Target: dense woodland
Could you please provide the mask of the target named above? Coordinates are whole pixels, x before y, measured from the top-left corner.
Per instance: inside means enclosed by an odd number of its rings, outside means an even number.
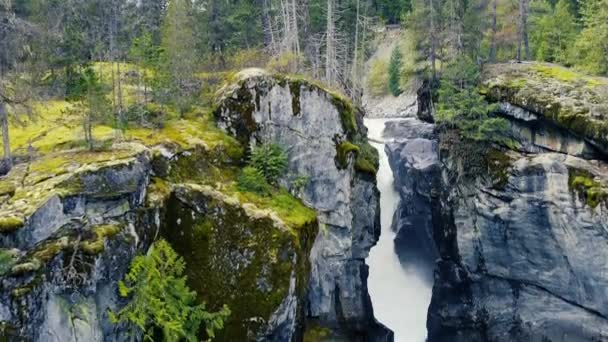
[[[470,138],[501,140],[499,132],[506,122],[490,116],[495,108],[484,100],[477,87],[484,64],[497,62],[546,61],[574,68],[591,75],[608,75],[608,0],[305,0],[145,0],[2,0],[0,8],[0,123],[4,153],[2,168],[5,172],[13,166],[13,152],[10,145],[10,125],[27,125],[38,113],[32,109],[34,103],[54,99],[71,102],[70,114],[80,116],[84,142],[90,149],[94,149],[94,126],[101,123],[114,128],[118,135],[133,126],[160,127],[166,119],[211,111],[217,90],[239,70],[249,67],[262,67],[275,72],[295,74],[318,81],[361,104],[364,92],[379,96],[399,96],[413,79],[429,93],[437,121],[459,129]],[[389,61],[378,59],[368,62],[380,41],[390,39],[390,32],[399,32]]]
[[[151,102],[170,105],[183,114],[200,99],[192,94],[199,92],[211,96],[217,83],[222,81],[219,73],[253,66],[264,67],[280,72],[298,73],[319,80],[358,101],[365,86],[366,62],[375,41],[385,28],[401,27],[406,33],[398,51],[394,52],[391,65],[372,66],[372,75],[381,88],[386,74],[391,94],[398,95],[402,84],[415,73],[437,80],[456,63],[455,70],[463,70],[462,62],[478,70],[484,63],[514,60],[541,60],[576,67],[590,74],[605,75],[608,71],[608,1],[604,0],[471,0],[207,0],[154,0],[140,1],[116,0],[3,0],[0,15],[0,115],[3,131],[7,137],[7,111],[18,122],[20,114],[29,113],[27,103],[37,97],[61,97],[83,103],[91,112],[83,126],[89,141],[92,123],[110,113],[117,127],[125,126],[132,115],[144,117],[142,106]],[[135,105],[124,99],[122,69],[126,62],[139,68],[130,74],[137,79],[144,92]],[[107,73],[93,68],[94,62],[110,62]],[[109,81],[112,85],[111,97],[105,96],[100,85]],[[469,75],[452,75],[456,78],[475,78],[476,70],[470,70]],[[11,154],[5,139],[5,156]]]

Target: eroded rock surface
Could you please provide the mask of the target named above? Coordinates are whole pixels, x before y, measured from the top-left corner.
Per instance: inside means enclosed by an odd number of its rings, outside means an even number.
[[[438,254],[434,279],[433,296],[428,315],[429,341],[607,341],[608,255],[605,247],[608,243],[608,168],[602,119],[605,114],[605,102],[596,96],[605,90],[606,79],[583,77],[559,67],[541,64],[489,66],[486,71],[485,84],[488,97],[501,103],[500,114],[511,122],[508,135],[513,139],[510,148],[464,140],[453,132],[442,132],[434,136],[412,123],[393,123],[386,128],[395,141],[387,148],[402,200],[408,203],[397,212],[396,228],[400,232],[409,227],[431,227],[431,235]],[[420,245],[407,247],[413,254]]]
[[[282,180],[282,184],[289,185],[290,177],[307,176],[310,180],[301,195],[303,201],[317,210],[320,226],[310,257],[312,270],[308,288],[307,316],[309,321],[331,329],[343,338],[373,339],[377,329],[383,337],[387,333],[376,323],[367,291],[367,267],[364,261],[379,235],[379,195],[375,185],[375,174],[377,167],[377,155],[374,149],[367,144],[361,113],[341,98],[305,81],[266,75],[242,78],[238,84],[224,93],[225,100],[216,113],[219,126],[247,145],[252,146],[262,143],[274,142],[286,147],[289,155],[289,175]]]

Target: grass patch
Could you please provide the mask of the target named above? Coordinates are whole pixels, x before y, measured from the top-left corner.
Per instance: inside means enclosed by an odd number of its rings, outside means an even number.
[[[542,76],[551,78],[555,80],[563,82],[576,83],[582,82],[588,86],[591,87],[603,85],[608,85],[608,80],[598,77],[594,77],[577,72],[575,70],[560,66],[551,64],[545,64],[537,64],[532,67],[533,70],[537,72]]]
[[[312,209],[304,205],[301,201],[294,197],[286,190],[282,188],[272,190],[268,196],[264,196],[251,192],[239,190],[234,184],[230,184],[226,189],[228,194],[235,195],[241,203],[251,203],[262,209],[269,209],[273,211],[288,225],[294,228],[299,228],[308,225],[316,220],[316,212]]]

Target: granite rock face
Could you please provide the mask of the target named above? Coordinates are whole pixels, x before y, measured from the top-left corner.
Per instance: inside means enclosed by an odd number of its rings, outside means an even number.
[[[255,75],[242,77],[235,87],[226,91],[223,104],[216,113],[219,127],[232,134],[248,146],[271,142],[285,146],[289,155],[288,176],[281,182],[289,187],[290,178],[300,175],[308,177],[310,181],[300,195],[303,201],[318,212],[320,228],[311,252],[310,259],[312,269],[308,289],[307,313],[308,321],[331,329],[340,336],[374,339],[371,332],[380,329],[374,318],[367,290],[367,267],[364,261],[379,235],[379,195],[375,185],[375,171],[362,170],[354,152],[347,155],[347,165],[340,165],[338,154],[340,145],[347,141],[359,143],[361,151],[367,144],[365,140],[366,130],[363,125],[361,114],[342,99],[316,86],[298,80],[280,79],[274,76],[253,73]]]
[[[457,183],[439,205],[441,234],[434,234],[440,254],[428,324],[430,339],[438,341],[521,341],[580,341],[603,340],[608,338],[605,327],[608,322],[606,309],[607,291],[608,252],[602,247],[607,243],[608,213],[605,202],[592,206],[584,191],[573,188],[573,180],[579,173],[605,183],[608,170],[605,165],[562,154],[546,153],[530,156],[512,154],[513,159],[506,184],[501,189],[480,181]]]
[[[608,243],[608,168],[601,129],[595,130],[597,117],[586,116],[575,108],[588,106],[571,97],[580,93],[596,91],[605,85],[603,80],[581,78],[579,82],[592,82],[595,88],[578,90],[574,84],[553,78],[545,85],[539,80],[554,71],[545,65],[525,65],[489,67],[486,84],[489,98],[500,102],[500,113],[510,124],[510,136],[515,143],[512,149],[464,140],[449,132],[430,136],[413,124],[396,124],[386,130],[395,141],[387,147],[402,201],[407,201],[407,206],[400,205],[395,226],[399,232],[412,226],[430,232],[438,257],[435,267],[433,295],[427,322],[428,341],[608,341],[608,305],[608,253],[605,247]],[[572,115],[592,123],[587,131],[569,119]],[[525,92],[532,89],[536,92],[529,102]],[[409,247],[410,252],[419,254],[415,245]],[[595,111],[603,104],[590,103]],[[542,90],[566,89],[559,93]]]
[[[424,278],[432,282],[434,266],[438,255],[433,239],[432,200],[436,197],[441,186],[441,165],[438,154],[437,135],[433,132],[434,126],[414,118],[401,121],[387,122],[385,128],[384,135],[390,142],[386,146],[386,152],[389,157],[389,162],[394,174],[394,185],[401,197],[394,216],[392,228],[397,234],[395,241],[395,249],[402,264],[407,268],[417,272]]]
[[[85,161],[82,154],[66,154],[44,159],[29,165],[21,186],[2,204],[2,210],[16,217],[23,214],[23,225],[15,232],[1,234],[0,243],[4,253],[12,253],[12,260],[3,262],[0,319],[2,323],[0,335],[10,339],[22,339],[40,341],[119,341],[126,338],[126,327],[111,324],[108,319],[108,310],[115,310],[123,304],[116,290],[119,281],[127,271],[130,261],[135,254],[149,245],[149,235],[144,231],[154,229],[154,208],[143,209],[150,170],[150,154],[146,149],[131,147],[115,154],[122,157],[104,159],[103,153],[85,157],[95,159]],[[65,161],[71,165],[63,174],[47,177],[45,163],[52,163],[54,172],[61,171],[56,161]],[[21,171],[18,167],[7,175],[8,181]]]

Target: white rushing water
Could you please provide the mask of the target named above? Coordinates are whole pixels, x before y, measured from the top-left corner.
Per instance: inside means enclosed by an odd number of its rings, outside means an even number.
[[[396,235],[391,229],[392,220],[399,200],[399,195],[395,190],[393,185],[394,177],[388,161],[388,157],[384,150],[384,144],[369,142],[379,151],[380,163],[377,180],[380,193],[381,217],[381,235],[377,244],[371,251],[366,261],[369,267],[368,287],[376,318],[387,327],[394,331],[396,342],[424,342],[427,335],[426,323],[427,311],[431,298],[431,285],[426,283],[415,272],[407,272],[401,265],[394,248],[394,239]],[[369,131],[368,136],[374,140],[383,141],[382,134],[385,122],[391,120],[385,119],[366,119],[365,124]]]

